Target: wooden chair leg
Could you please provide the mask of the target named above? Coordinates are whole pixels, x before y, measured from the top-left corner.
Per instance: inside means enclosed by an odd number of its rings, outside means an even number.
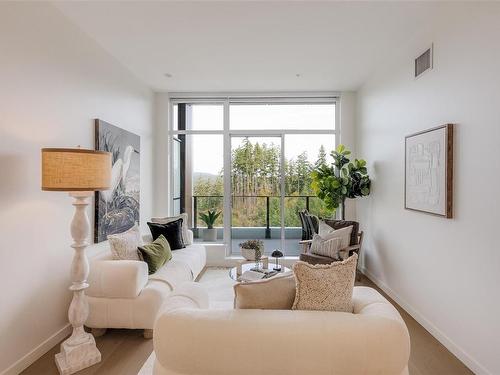
[[[362,278],[362,274],[358,267],[359,265],[359,253],[356,254],[358,254],[358,258],[356,262],[355,281],[360,282]]]
[[[309,244],[303,243],[302,245],[301,243],[302,249],[302,253],[306,254],[308,251]]]
[[[94,337],[96,338],[102,336],[106,333],[107,329],[105,328],[91,328],[91,332]]]
[[[360,282],[362,279],[362,275],[360,271],[358,270],[356,270],[356,281]]]
[[[144,329],[143,333],[143,337],[146,339],[152,339],[153,337],[153,329]]]

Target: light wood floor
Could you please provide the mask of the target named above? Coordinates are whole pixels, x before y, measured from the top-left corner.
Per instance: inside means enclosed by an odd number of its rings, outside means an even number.
[[[105,335],[96,339],[97,345],[102,355],[102,362],[78,373],[80,375],[136,375],[153,350],[153,341],[142,338],[142,330],[109,330]],[[409,364],[410,375],[457,375],[474,374],[417,322],[367,278],[363,277],[357,285],[363,285],[372,287],[378,290],[396,306],[406,323],[411,337],[411,352]],[[59,351],[59,344],[21,373],[24,375],[58,375],[53,356]]]

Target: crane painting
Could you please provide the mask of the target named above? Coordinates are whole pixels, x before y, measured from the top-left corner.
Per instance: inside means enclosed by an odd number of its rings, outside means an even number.
[[[106,240],[108,235],[123,232],[132,227],[135,222],[139,222],[140,210],[140,137],[137,135],[101,120],[95,119],[95,149],[110,152],[112,156],[111,186],[109,190],[95,193],[95,220],[94,239],[96,243]]]

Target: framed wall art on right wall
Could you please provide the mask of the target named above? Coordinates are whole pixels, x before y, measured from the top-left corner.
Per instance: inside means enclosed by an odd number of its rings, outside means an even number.
[[[405,209],[422,212],[448,218],[453,218],[453,133],[454,127],[452,123],[444,125],[409,135],[405,137]]]

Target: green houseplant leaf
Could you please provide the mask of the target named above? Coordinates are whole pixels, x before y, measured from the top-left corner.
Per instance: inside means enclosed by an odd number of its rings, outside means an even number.
[[[199,216],[202,221],[206,224],[208,229],[213,229],[213,226],[215,222],[220,215],[222,211],[212,210],[208,210],[207,213],[200,213]]]
[[[345,200],[369,195],[371,185],[371,181],[368,175],[366,165],[366,161],[362,159],[355,159],[352,163],[348,157],[351,153],[344,145],[340,144],[335,150],[330,153],[333,159],[333,163],[329,164],[324,163],[317,163],[318,166],[311,171],[311,187],[318,197],[323,200],[327,208],[334,211],[340,206],[344,207]],[[343,208],[342,213],[343,218],[345,210]]]

